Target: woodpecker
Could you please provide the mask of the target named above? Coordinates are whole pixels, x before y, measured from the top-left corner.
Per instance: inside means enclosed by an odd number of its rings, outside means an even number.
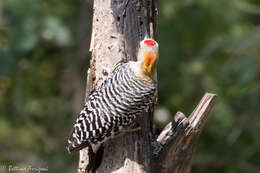
[[[140,43],[136,61],[130,61],[117,66],[104,82],[91,93],[82,110],[76,120],[70,138],[69,136],[67,149],[69,152],[78,151],[86,147],[89,147],[93,153],[96,153],[102,143],[112,138],[131,130],[134,126],[136,128],[135,122],[136,118],[146,111],[152,106],[156,99],[157,83],[156,68],[158,61],[158,50],[159,46],[157,42],[150,38],[146,38],[140,42]]]

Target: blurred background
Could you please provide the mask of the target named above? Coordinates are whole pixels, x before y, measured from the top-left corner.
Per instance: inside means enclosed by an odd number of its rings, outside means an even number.
[[[218,94],[217,101],[200,138],[193,162],[192,173],[216,173],[220,172],[231,173],[260,173],[260,39],[260,0],[219,0],[215,1],[201,0],[161,0],[159,8],[158,40],[160,44],[159,82],[159,104],[155,113],[155,119],[159,127],[163,127],[179,109],[188,116],[206,91]],[[77,166],[78,154],[69,155],[65,149],[66,140],[75,117],[83,104],[85,89],[86,72],[91,55],[88,51],[91,31],[92,8],[92,1],[72,0],[47,1],[42,0],[0,0],[0,7],[0,172],[5,172],[3,165],[43,167],[48,168],[48,172],[63,173],[75,172]]]

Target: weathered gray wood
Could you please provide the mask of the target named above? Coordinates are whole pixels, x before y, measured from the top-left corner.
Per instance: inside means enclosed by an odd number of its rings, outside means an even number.
[[[157,157],[157,162],[160,163],[156,168],[160,170],[165,173],[190,173],[192,159],[199,136],[204,126],[209,115],[209,113],[213,106],[215,102],[216,98],[215,94],[206,93],[201,100],[190,116],[186,119],[185,115],[179,112],[175,115],[173,122],[169,123],[157,138],[157,142],[163,146],[160,153]]]
[[[99,173],[108,173],[112,172],[123,173],[127,172],[132,173],[172,172],[185,173],[190,171],[191,165],[191,160],[199,135],[208,116],[208,113],[212,107],[215,100],[215,95],[211,94],[206,94],[200,103],[188,119],[180,112],[177,113],[174,119],[163,131],[151,146],[152,137],[152,109],[139,120],[142,130],[137,132],[127,134],[121,137],[112,140],[106,143],[104,153],[102,164],[97,171]],[[91,90],[97,87],[111,72],[118,61],[125,60],[123,61],[135,60],[137,52],[139,41],[143,39],[145,34],[150,33],[155,39],[156,26],[157,0],[94,0],[94,9],[92,33],[92,37],[90,47],[92,54],[91,64],[88,72],[86,93],[89,94]],[[79,166],[78,173],[88,172],[87,168],[89,159],[86,148],[80,152]]]
[[[136,60],[138,46],[140,41],[144,38],[145,34],[149,34],[151,32],[153,38],[155,33],[153,23],[156,14],[152,8],[155,8],[153,1],[145,0],[95,0],[93,8],[94,13],[93,16],[92,37],[90,47],[92,54],[91,66],[88,75],[87,93],[98,86],[108,75],[113,69],[116,63],[122,60],[127,61],[132,60]],[[151,151],[150,146],[151,136],[150,129],[152,112],[146,113],[140,121],[145,122],[141,125],[143,130],[139,132],[131,133],[107,143],[105,147],[103,160],[98,172],[150,172],[150,167]],[[80,151],[79,172],[83,172],[87,165],[88,159],[86,150]]]

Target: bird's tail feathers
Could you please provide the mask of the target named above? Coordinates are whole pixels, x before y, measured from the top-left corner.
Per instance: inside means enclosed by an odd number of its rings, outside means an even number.
[[[70,136],[68,140],[68,144],[66,148],[67,149],[69,153],[74,152],[76,152],[86,147],[90,147],[89,146],[88,142],[83,142],[81,143],[74,132],[75,131],[73,131]]]

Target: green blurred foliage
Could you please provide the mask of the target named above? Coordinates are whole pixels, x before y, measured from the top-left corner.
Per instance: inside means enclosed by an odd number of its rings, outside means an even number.
[[[159,29],[158,38],[160,45],[159,82],[159,106],[165,106],[173,116],[176,111],[180,110],[189,115],[202,96],[204,92],[212,92],[218,95],[217,101],[199,141],[192,172],[225,172],[229,173],[252,172],[260,172],[260,122],[260,46],[260,0],[220,0],[216,1],[200,0],[184,0],[180,1],[166,0],[160,2],[159,13]],[[0,165],[31,165],[40,167],[48,166],[49,172],[75,172],[77,165],[77,155],[68,155],[65,149],[66,140],[73,120],[72,109],[74,89],[72,83],[76,69],[75,64],[77,23],[79,15],[79,10],[82,2],[78,0],[74,1],[62,0],[58,1],[30,0],[5,0],[0,2],[0,142],[1,146]]]

